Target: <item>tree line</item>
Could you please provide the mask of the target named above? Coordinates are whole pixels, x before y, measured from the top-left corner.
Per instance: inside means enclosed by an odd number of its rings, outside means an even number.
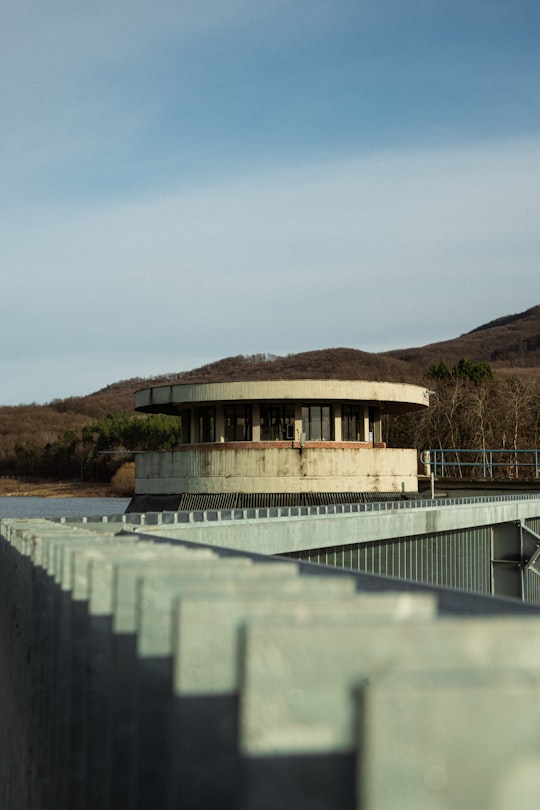
[[[439,362],[428,367],[419,381],[431,390],[429,409],[418,413],[384,418],[384,436],[388,446],[416,448],[419,452],[433,448],[456,450],[463,448],[482,450],[499,448],[509,450],[537,448],[540,434],[540,380],[531,375],[522,377],[496,375],[489,364],[461,358],[453,367]],[[66,430],[56,430],[56,423],[48,423],[54,407],[33,409],[4,409],[4,430],[0,424],[0,476],[47,478],[56,480],[109,481],[120,466],[130,458],[133,451],[155,450],[162,451],[174,449],[182,440],[180,417],[164,415],[134,415],[123,411],[92,419],[76,414],[85,424],[75,424]],[[28,418],[28,428],[10,443],[9,436],[15,436],[13,426],[8,426],[8,417],[20,424]],[[515,460],[500,474],[517,475]],[[58,412],[55,418],[66,418],[70,415]],[[41,421],[41,431],[37,427],[38,417]]]
[[[138,416],[120,412],[93,421],[80,428],[67,430],[59,438],[39,444],[30,438],[16,442],[10,453],[4,453],[0,461],[0,475],[7,476],[107,482],[134,451],[147,450],[169,450],[181,443],[181,423],[179,417],[163,415]]]
[[[419,414],[409,414],[389,420],[387,426],[387,443],[391,446],[415,447],[419,452],[426,449],[476,449],[480,460],[483,450],[498,449],[513,451],[538,448],[540,429],[540,386],[538,378],[529,377],[524,379],[511,376],[496,376],[489,363],[475,362],[463,358],[450,369],[443,362],[430,366],[424,374],[424,382],[430,390],[430,408]],[[505,466],[496,469],[501,477],[518,477],[517,454],[504,453],[495,460]],[[464,469],[458,466],[448,471],[449,475],[464,475]],[[475,473],[467,470],[467,475],[482,475],[480,467]],[[460,460],[457,452],[452,460]],[[521,470],[520,477],[526,474]]]

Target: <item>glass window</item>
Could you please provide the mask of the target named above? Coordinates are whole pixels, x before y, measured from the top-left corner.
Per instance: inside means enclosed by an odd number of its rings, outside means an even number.
[[[202,407],[198,409],[199,427],[199,442],[203,443],[210,442],[215,442],[215,406],[209,406],[207,407]]]
[[[285,440],[294,440],[295,436],[294,426],[295,416],[295,409],[294,404],[289,404],[285,405],[261,405],[260,410],[260,435],[262,441]]]
[[[191,441],[191,411],[188,409],[182,411],[180,415],[181,422],[181,426],[182,444],[189,444]]]
[[[380,413],[378,409],[370,406],[369,409],[369,433],[371,442],[377,442],[377,431],[376,429],[378,421],[380,418]]]
[[[330,406],[323,405],[302,406],[302,430],[307,440],[316,441],[330,441],[332,437],[331,410]]]
[[[363,409],[356,405],[342,405],[342,441],[363,441]]]
[[[252,425],[252,409],[251,405],[243,404],[241,405],[228,405],[224,406],[224,429],[225,441],[229,442],[240,441],[251,441],[252,435],[251,427]]]

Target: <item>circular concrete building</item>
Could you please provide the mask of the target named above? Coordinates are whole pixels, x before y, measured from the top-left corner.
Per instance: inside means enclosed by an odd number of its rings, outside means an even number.
[[[417,451],[409,449],[386,448],[381,431],[381,417],[385,414],[396,414],[426,409],[430,402],[426,388],[408,384],[363,381],[321,380],[260,381],[178,384],[145,388],[135,392],[135,409],[141,412],[170,414],[181,417],[183,443],[173,451],[137,453],[135,496],[130,505],[131,511],[311,503],[357,500],[362,493],[417,492]]]

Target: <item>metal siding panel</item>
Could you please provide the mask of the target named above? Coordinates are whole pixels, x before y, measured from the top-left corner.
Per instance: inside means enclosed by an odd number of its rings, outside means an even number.
[[[357,545],[356,545],[352,547],[351,564],[351,568],[355,570],[359,570],[359,550]]]
[[[525,601],[537,604],[540,604],[540,576],[527,569],[524,576],[524,592],[523,597]]]
[[[430,574],[432,583],[438,583],[438,563],[440,542],[440,538],[436,538],[432,545],[431,570]]]
[[[474,527],[462,531],[416,536],[377,543],[359,543],[304,551],[293,555],[298,559],[370,573],[386,575],[475,592],[491,593],[491,527]],[[529,600],[540,601],[540,577],[532,574],[525,579]]]
[[[470,556],[470,548],[472,548],[471,537],[471,533],[469,532],[464,536],[459,539],[459,552],[460,574],[462,583],[461,587],[466,590],[470,590],[472,577],[474,576],[474,569],[472,563],[473,562]]]

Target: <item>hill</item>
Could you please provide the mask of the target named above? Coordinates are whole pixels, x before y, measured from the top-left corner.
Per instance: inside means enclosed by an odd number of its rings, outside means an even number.
[[[496,370],[525,369],[540,369],[540,305],[536,305],[522,313],[505,316],[475,328],[469,332],[454,339],[417,348],[395,350],[385,353],[387,357],[424,367],[436,362],[444,361],[449,366],[454,365],[462,356],[477,361],[490,363]]]
[[[540,304],[522,313],[504,316],[480,326],[454,339],[416,348],[398,349],[382,353],[372,353],[350,348],[329,348],[284,356],[262,355],[228,357],[195,369],[151,378],[134,378],[117,382],[86,396],[55,400],[45,405],[0,406],[0,463],[17,455],[22,457],[33,448],[45,448],[61,440],[67,446],[69,442],[66,436],[109,414],[133,413],[133,393],[139,388],[173,382],[194,382],[259,379],[325,378],[330,379],[366,379],[422,383],[424,373],[431,364],[443,362],[452,367],[462,356],[478,362],[489,362],[499,375],[532,378],[540,376]]]
[[[433,363],[443,362],[452,367],[463,356],[477,362],[488,362],[498,371],[508,374],[516,369],[540,371],[540,304],[522,313],[502,317],[480,326],[457,338],[420,347],[400,349],[379,353],[372,353],[350,348],[330,348],[282,356],[260,354],[248,356],[242,355],[224,358],[195,369],[147,379],[139,378],[114,384],[85,398],[88,402],[92,400],[97,404],[110,397],[118,397],[118,401],[126,402],[137,388],[174,382],[197,382],[258,379],[324,378],[329,379],[368,379],[401,382],[421,382],[424,371]]]

